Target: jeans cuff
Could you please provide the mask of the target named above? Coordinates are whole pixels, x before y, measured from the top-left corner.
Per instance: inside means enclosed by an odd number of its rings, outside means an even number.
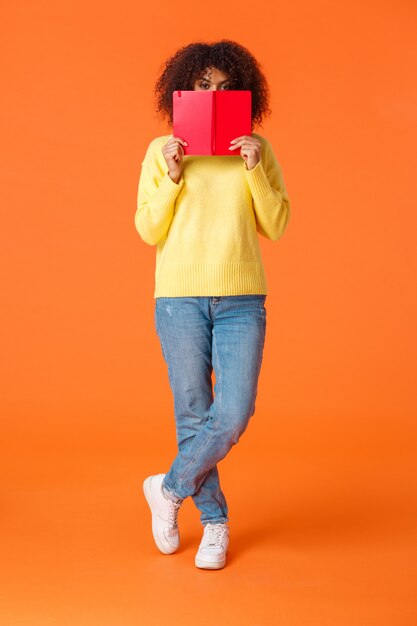
[[[203,526],[207,524],[207,523],[216,524],[228,523],[229,522],[229,518],[227,517],[221,517],[217,518],[204,520],[201,520],[201,522],[203,525]]]
[[[162,491],[165,496],[174,501],[174,502],[179,504],[183,502],[183,498],[179,497],[175,492],[165,486],[164,482],[162,482]]]

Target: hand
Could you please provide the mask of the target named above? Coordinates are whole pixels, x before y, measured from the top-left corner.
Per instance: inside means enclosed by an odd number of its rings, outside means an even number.
[[[240,147],[240,154],[246,163],[246,168],[249,170],[254,168],[261,158],[261,142],[256,138],[252,136],[245,135],[236,138],[231,141],[231,145],[228,150],[234,150]]]
[[[176,183],[177,183],[182,173],[184,152],[182,145],[189,145],[185,141],[177,137],[171,137],[167,143],[162,148],[162,152],[169,169],[168,173],[171,179]]]

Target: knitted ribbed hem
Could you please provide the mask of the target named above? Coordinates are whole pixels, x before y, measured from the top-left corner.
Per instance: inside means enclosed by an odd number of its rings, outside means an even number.
[[[172,179],[166,170],[165,175],[164,175],[159,184],[158,192],[160,196],[159,201],[163,208],[170,206],[173,200],[175,199],[184,183],[182,175],[176,184]]]
[[[177,263],[165,261],[164,266],[156,269],[154,297],[218,296],[254,294],[268,294],[268,289],[263,264],[257,261],[224,262],[220,261],[198,261],[183,263]]]
[[[268,179],[265,172],[263,167],[261,159],[253,169],[247,170],[246,167],[244,169],[247,179],[249,185],[253,196],[255,200],[259,198],[259,199],[264,197],[273,192]]]

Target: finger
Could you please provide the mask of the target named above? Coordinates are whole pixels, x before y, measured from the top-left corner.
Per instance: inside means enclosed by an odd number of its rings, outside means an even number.
[[[174,146],[169,149],[165,151],[165,155],[168,156],[173,155],[171,154],[176,154],[181,155],[179,154],[184,154],[184,151],[182,147],[182,146],[177,145],[179,146]]]
[[[257,154],[259,153],[256,147],[248,145],[243,144],[242,146],[237,146],[237,148],[240,148],[242,152],[243,151],[247,152],[251,154]],[[234,147],[232,148],[228,148],[232,150],[233,150],[237,149]]]
[[[244,136],[240,136],[230,141],[232,142],[229,143],[234,143],[240,140],[244,140],[249,138],[251,136],[245,135]]]
[[[247,137],[246,139],[242,139],[233,144],[228,148],[232,150],[233,150],[237,148],[237,147],[248,146],[255,148],[260,148],[260,145],[256,143],[250,143],[247,141]]]
[[[184,140],[178,137],[174,137],[169,141],[177,141],[184,145],[188,145],[188,143]]]
[[[245,142],[242,140],[233,145],[229,147],[229,149],[234,150],[241,147],[248,147],[246,146],[254,147],[253,144],[249,144]]]

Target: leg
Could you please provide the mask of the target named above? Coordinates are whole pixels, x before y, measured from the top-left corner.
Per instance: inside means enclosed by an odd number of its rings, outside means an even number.
[[[173,393],[176,428],[177,449],[186,455],[193,440],[208,418],[211,405],[213,401],[212,374],[212,322],[208,313],[208,298],[199,297],[177,298],[157,298],[155,308],[155,323],[165,361],[168,367],[170,385]],[[201,512],[201,521],[210,520],[226,521],[228,512],[226,500],[220,486],[218,468],[214,466],[203,475],[200,486],[191,495],[196,506]],[[178,499],[179,495],[171,492],[172,499]]]
[[[207,418],[188,446],[180,450],[164,480],[164,489],[179,498],[184,498],[197,492],[209,471],[223,458],[244,432],[255,409],[258,381],[262,360],[266,328],[265,295],[209,297],[209,313],[213,323],[213,362],[216,375],[215,398],[208,411]],[[225,520],[205,519],[205,521],[227,521]]]

